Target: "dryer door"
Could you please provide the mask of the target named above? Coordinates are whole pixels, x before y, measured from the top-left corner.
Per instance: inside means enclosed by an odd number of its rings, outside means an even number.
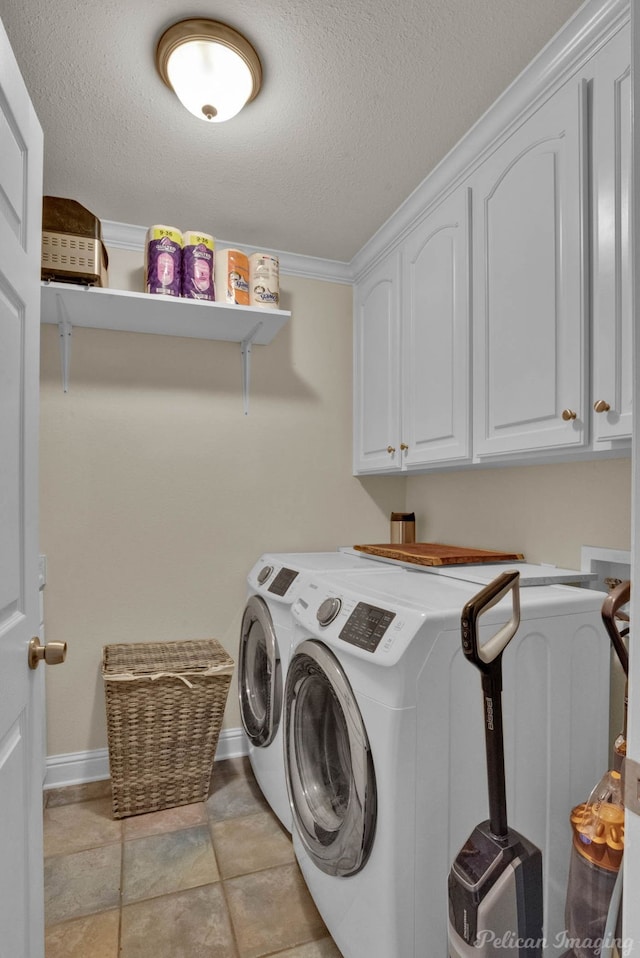
[[[247,602],[242,621],[239,650],[238,671],[238,686],[241,718],[244,729],[252,745],[259,747],[268,746],[273,740],[280,724],[282,699],[282,673],[279,649],[271,615],[265,601],[258,596],[251,596]]]
[[[375,774],[368,738],[354,694],[339,661],[325,645],[308,639],[298,647],[289,667],[286,687],[285,760],[287,782],[295,827],[310,857],[323,872],[335,876],[350,876],[361,870],[369,857],[374,837],[377,807]]]

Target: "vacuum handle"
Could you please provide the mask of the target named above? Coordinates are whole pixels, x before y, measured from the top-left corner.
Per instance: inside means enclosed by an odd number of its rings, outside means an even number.
[[[630,581],[626,581],[619,584],[605,599],[601,611],[602,619],[624,672],[627,677],[629,669],[628,658],[628,651],[616,624],[616,615],[619,609],[629,601],[630,597],[631,585]]]
[[[487,672],[491,663],[498,658],[516,633],[520,622],[519,571],[509,571],[501,574],[471,599],[463,608],[461,624],[463,651],[466,657],[483,672]],[[497,604],[510,590],[512,594],[512,617],[489,639],[480,646],[478,637],[478,621],[481,615]]]

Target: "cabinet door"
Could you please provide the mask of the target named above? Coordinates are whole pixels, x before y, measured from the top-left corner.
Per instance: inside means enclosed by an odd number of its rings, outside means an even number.
[[[403,252],[402,387],[402,440],[405,466],[463,461],[469,459],[470,449],[470,289],[470,189],[460,188],[420,224],[407,240]]]
[[[628,25],[610,41],[597,56],[594,66],[592,135],[593,139],[594,276],[593,289],[593,439],[595,448],[614,439],[628,439],[631,435],[631,405],[633,384],[632,363],[632,318],[630,256],[631,95],[630,56],[630,35]]]
[[[583,446],[587,438],[586,382],[585,289],[584,255],[586,83],[566,83],[485,160],[474,179],[474,449],[479,457]]]
[[[354,473],[395,471],[401,469],[400,430],[399,362],[400,280],[399,254],[395,252],[374,267],[368,276],[356,286],[354,299]]]

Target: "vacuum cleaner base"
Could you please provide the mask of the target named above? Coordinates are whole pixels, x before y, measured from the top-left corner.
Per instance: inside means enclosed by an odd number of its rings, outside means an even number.
[[[449,958],[479,958],[497,953],[495,948],[505,949],[515,958],[539,958],[543,948],[542,858],[539,849],[516,831],[509,829],[507,840],[497,840],[490,830],[490,822],[486,821],[477,826],[453,863],[449,879]]]

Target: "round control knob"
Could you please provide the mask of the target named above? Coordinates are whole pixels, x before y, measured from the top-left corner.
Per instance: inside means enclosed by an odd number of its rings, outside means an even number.
[[[342,603],[340,599],[335,597],[331,597],[324,600],[319,607],[316,614],[317,620],[321,626],[328,626],[336,618],[340,611]]]
[[[273,571],[273,566],[267,565],[260,570],[257,576],[257,580],[260,585],[264,583],[269,577]]]

